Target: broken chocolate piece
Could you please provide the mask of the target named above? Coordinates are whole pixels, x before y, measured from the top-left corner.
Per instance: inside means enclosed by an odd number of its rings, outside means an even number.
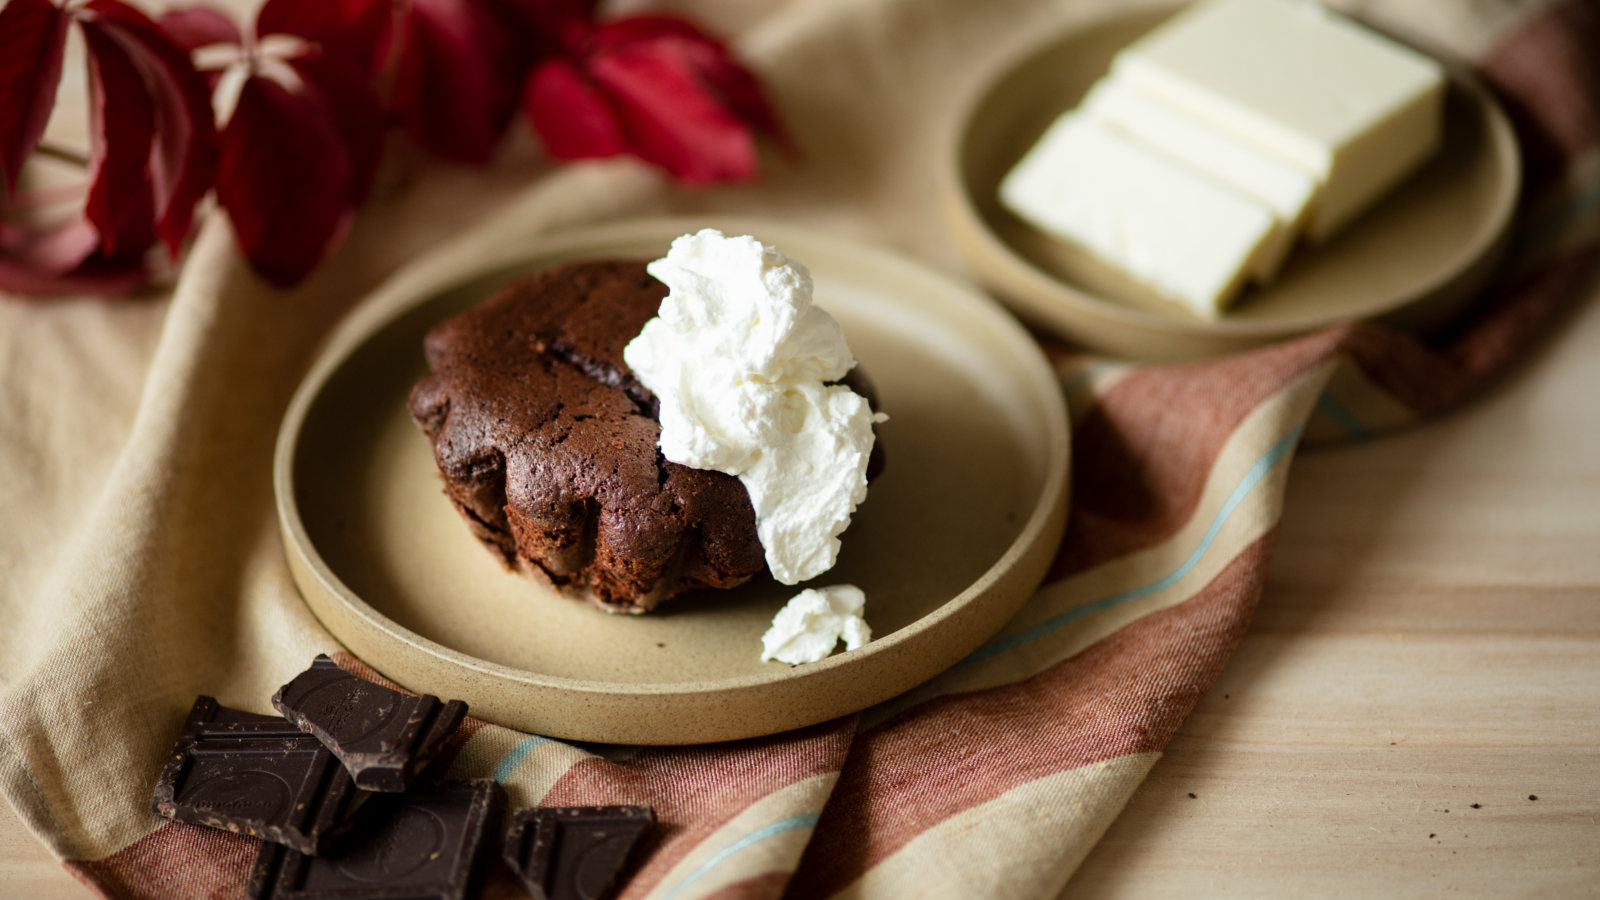
[[[253,714],[222,706],[211,696],[198,697],[156,785],[152,804],[156,813],[173,819],[259,837],[307,853],[316,853],[348,825],[371,794],[361,791],[326,747],[282,717]]]
[[[656,819],[650,806],[602,806],[598,807],[559,807],[524,809],[515,814],[502,851],[506,862],[534,900],[604,900],[616,890],[632,849]]]
[[[324,897],[345,900],[462,900],[476,890],[492,852],[504,805],[504,791],[490,778],[471,782],[378,798],[361,828],[317,857],[270,845],[264,846],[247,884],[247,896],[253,900],[317,900]]]
[[[466,714],[467,704],[458,700],[443,702],[434,695],[411,696],[365,680],[341,670],[327,655],[318,655],[310,668],[281,688],[272,698],[273,706],[298,727],[321,741],[342,761],[359,786],[369,791],[403,792],[434,759]]]

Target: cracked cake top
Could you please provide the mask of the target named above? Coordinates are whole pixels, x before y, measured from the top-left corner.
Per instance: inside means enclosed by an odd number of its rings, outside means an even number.
[[[606,609],[638,613],[687,588],[736,586],[765,568],[752,508],[744,488],[734,476],[672,464],[660,455],[655,397],[638,382],[623,360],[623,349],[656,312],[667,289],[645,272],[645,262],[609,260],[566,264],[510,283],[484,303],[435,326],[425,338],[425,354],[432,370],[412,389],[410,413],[431,441],[447,494],[478,537],[517,569],[543,572],[555,586],[577,592]]]

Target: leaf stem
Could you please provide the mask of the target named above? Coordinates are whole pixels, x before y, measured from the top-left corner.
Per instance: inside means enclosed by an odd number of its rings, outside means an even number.
[[[35,149],[38,154],[85,169],[89,167],[89,160],[86,155],[57,145],[41,141]]]

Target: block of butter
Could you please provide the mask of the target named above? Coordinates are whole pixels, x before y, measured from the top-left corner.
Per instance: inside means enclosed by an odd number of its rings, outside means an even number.
[[[1266,205],[1226,188],[1119,133],[1080,110],[1060,116],[1000,184],[1000,201],[1021,218],[1057,237],[1082,245],[1169,298],[1206,317],[1215,317],[1236,294],[1262,254],[1276,252],[1271,243],[1278,221]]]
[[[1311,241],[1322,241],[1363,211],[1434,152],[1440,137],[1445,74],[1435,61],[1306,0],[1208,0],[1191,7],[1160,28],[1123,49],[1113,61],[1113,77],[1203,121],[1220,132],[1275,153],[1317,179],[1319,190],[1305,230]]]
[[[1274,232],[1250,273],[1257,283],[1268,283],[1275,277],[1305,224],[1317,186],[1316,181],[1306,172],[1262,148],[1206,127],[1202,122],[1112,77],[1100,79],[1080,105],[1087,113],[1148,148],[1171,156],[1174,160],[1266,206],[1277,220]]]

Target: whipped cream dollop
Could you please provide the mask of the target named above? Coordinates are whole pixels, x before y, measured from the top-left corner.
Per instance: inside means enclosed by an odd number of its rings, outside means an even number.
[[[795,584],[827,571],[836,561],[841,533],[867,492],[866,468],[874,441],[874,414],[865,399],[843,385],[831,384],[856,364],[837,321],[812,303],[812,280],[806,268],[750,236],[727,237],[712,228],[675,239],[667,255],[649,264],[648,272],[670,288],[658,314],[625,349],[624,358],[637,377],[660,400],[660,447],[665,459],[690,467],[720,471],[738,477],[749,493],[769,571],[780,583]]]
[[[864,592],[854,585],[841,584],[815,589],[806,589],[791,599],[775,616],[772,624],[763,637],[762,661],[778,661],[794,665],[818,661],[830,655],[840,639],[844,640],[847,650],[856,650],[871,639],[871,629],[862,617],[865,600]]]

